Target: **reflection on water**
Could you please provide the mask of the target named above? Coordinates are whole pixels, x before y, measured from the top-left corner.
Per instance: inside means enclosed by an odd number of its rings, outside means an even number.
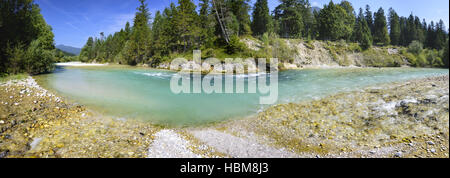
[[[170,89],[170,80],[172,76],[177,74],[172,72],[147,69],[131,68],[98,67],[94,68],[73,68],[59,69],[55,73],[45,76],[43,80],[49,88],[56,90],[61,95],[99,111],[115,117],[134,118],[150,121],[155,123],[179,126],[213,122],[231,118],[246,116],[257,113],[262,108],[269,106],[259,104],[260,94],[250,94],[246,93],[236,94],[173,94]],[[342,91],[349,91],[377,84],[445,74],[449,74],[447,69],[438,69],[391,68],[393,69],[329,69],[284,71],[279,73],[279,98],[278,103],[296,102],[323,97]],[[244,77],[247,82],[248,75],[238,75],[234,77]]]

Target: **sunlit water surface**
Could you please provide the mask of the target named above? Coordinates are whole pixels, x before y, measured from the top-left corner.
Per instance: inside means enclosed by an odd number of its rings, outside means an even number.
[[[106,115],[118,118],[130,118],[143,120],[158,124],[177,126],[185,126],[202,124],[249,116],[269,106],[259,104],[260,94],[243,93],[239,94],[173,94],[170,88],[170,78],[177,73],[166,71],[139,68],[119,67],[94,67],[72,68],[60,68],[54,73],[45,76],[41,79],[46,87],[71,100],[89,107]],[[312,99],[316,99],[340,92],[356,90],[369,86],[385,83],[448,74],[448,70],[442,69],[389,68],[383,69],[335,69],[295,70],[279,72],[279,98],[277,103],[299,102]],[[238,75],[234,77],[243,77],[247,81],[248,75]]]

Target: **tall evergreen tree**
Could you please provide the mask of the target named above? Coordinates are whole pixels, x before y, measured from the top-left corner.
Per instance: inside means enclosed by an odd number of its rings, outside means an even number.
[[[371,32],[373,36],[374,29],[374,25],[373,14],[371,10],[370,11],[370,6],[368,5],[366,5],[365,14],[365,18],[368,25],[371,31]]]
[[[443,60],[442,58],[445,67],[448,68],[449,68],[449,39],[447,38],[444,48],[444,49]]]
[[[309,39],[314,37],[313,33],[314,27],[314,16],[312,12],[311,3],[310,5],[309,0],[299,0],[299,9],[300,9],[303,22],[304,29],[303,32],[303,37]]]
[[[271,25],[271,17],[269,13],[268,1],[266,0],[257,0],[254,6],[253,13],[252,30],[254,35],[258,36],[262,35],[267,32],[270,31]]]
[[[338,5],[345,9],[345,10],[347,14],[345,17],[345,27],[349,29],[346,30],[351,32],[347,33],[347,36],[343,37],[345,38],[343,39],[350,40],[351,36],[353,32],[352,31],[354,28],[356,18],[354,13],[354,9],[349,1],[344,0]]]
[[[241,35],[249,35],[252,33],[251,30],[251,22],[249,12],[251,8],[249,4],[250,0],[228,0],[228,7],[236,18],[236,21],[237,19],[239,25],[238,30],[236,35],[240,36]]]
[[[140,4],[138,8],[134,19],[134,23],[132,33],[130,39],[130,48],[128,52],[132,52],[127,55],[126,60],[128,64],[133,65],[140,64],[138,63],[144,62],[148,59],[150,43],[150,26],[149,28],[150,13],[148,9],[148,5],[146,4],[145,0],[139,0]]]
[[[201,36],[201,43],[207,48],[213,47],[213,45],[215,38],[215,29],[216,24],[214,15],[212,13],[212,9],[210,5],[210,0],[200,0],[200,9],[199,16],[200,20]]]
[[[389,11],[389,22],[390,34],[391,44],[394,45],[399,45],[400,43],[401,28],[400,27],[400,20],[398,15],[395,11],[394,9],[390,8]]]
[[[381,8],[379,8],[379,9],[375,14],[374,28],[373,39],[374,43],[377,44],[389,45],[390,44],[390,40],[387,28],[386,16],[384,14],[384,10]]]
[[[302,12],[298,10],[301,9],[300,5],[297,0],[280,0],[280,5],[275,8],[274,12],[275,16],[275,20],[279,21],[279,32],[278,32],[281,37],[288,38],[297,38],[301,37],[303,32],[304,28],[303,18],[301,13]]]
[[[355,28],[354,33],[354,39],[360,44],[361,48],[366,49],[370,48],[372,44],[372,36],[366,20],[363,13],[363,9],[361,8],[360,8],[358,16],[356,20]]]
[[[178,1],[179,5],[177,8],[177,14],[175,17],[175,26],[177,29],[178,35],[181,39],[180,38],[182,45],[182,51],[185,52],[193,47],[198,47],[196,43],[199,39],[200,28],[199,27],[199,21],[198,16],[195,10],[196,9],[196,5],[191,1],[193,0],[180,0]]]
[[[351,35],[353,30],[353,26],[347,22],[348,16],[349,15],[345,9],[339,5],[335,5],[331,0],[328,5],[325,5],[323,9],[319,12],[319,16],[317,20],[319,31],[319,35],[321,39],[326,40],[331,40],[348,39]]]
[[[446,41],[447,35],[445,31],[445,26],[443,20],[441,20],[437,23],[435,32],[436,34],[434,48],[439,50],[444,48]]]

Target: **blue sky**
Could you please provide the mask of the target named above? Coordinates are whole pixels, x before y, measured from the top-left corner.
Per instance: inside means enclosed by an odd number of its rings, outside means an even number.
[[[127,21],[132,22],[136,9],[139,5],[138,0],[36,0],[35,2],[40,5],[42,13],[48,24],[52,25],[55,36],[55,43],[78,47],[82,47],[89,36],[99,36],[100,31],[109,34],[114,33],[124,27]],[[412,12],[422,19],[425,18],[428,22],[443,19],[448,29],[449,21],[449,0],[349,0],[353,5],[356,10],[368,4],[371,6],[372,11],[376,11],[379,7],[383,7],[387,14],[387,9],[393,7],[400,16],[408,16]],[[178,0],[146,0],[153,15],[158,10],[162,10],[172,2],[176,3]],[[309,0],[313,6],[323,7],[323,5],[329,3],[329,0]],[[268,0],[271,11],[279,4],[277,0]],[[199,0],[193,0],[197,4]],[[340,2],[340,0],[334,0],[334,2]],[[256,0],[251,0],[253,4]]]

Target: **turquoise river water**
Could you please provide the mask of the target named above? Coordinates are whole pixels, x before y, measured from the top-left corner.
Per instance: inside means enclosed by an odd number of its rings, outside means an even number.
[[[242,93],[238,94],[203,93],[199,94],[173,94],[170,88],[170,78],[177,73],[166,71],[149,69],[125,67],[86,67],[80,68],[69,67],[60,68],[54,73],[44,76],[42,80],[46,86],[63,96],[71,100],[84,105],[109,116],[119,118],[130,118],[143,120],[158,124],[177,126],[185,126],[203,124],[248,116],[261,111],[270,105],[261,105],[259,101],[261,94]],[[384,83],[448,74],[449,70],[443,69],[388,68],[379,69],[373,68],[362,69],[358,68],[350,68],[346,69],[316,69],[283,71],[278,74],[279,95],[277,103],[299,102],[312,99],[316,99],[340,92],[355,90]],[[237,75],[233,78],[244,78],[247,84],[248,75]]]

